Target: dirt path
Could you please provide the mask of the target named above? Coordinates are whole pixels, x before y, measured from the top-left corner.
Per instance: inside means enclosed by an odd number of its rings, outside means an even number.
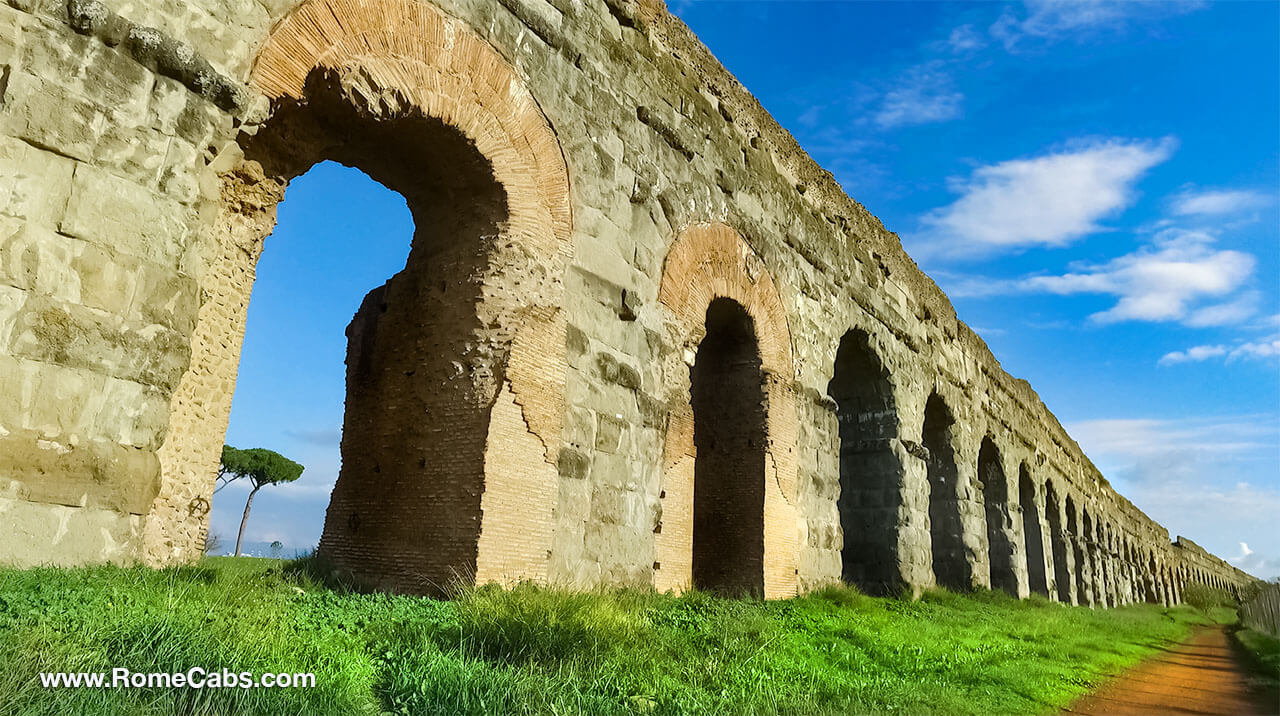
[[[1215,628],[1201,631],[1188,641],[1123,673],[1101,689],[1076,701],[1062,713],[1095,716],[1116,716],[1213,714],[1235,716],[1280,714],[1280,703],[1270,703],[1271,698],[1250,690],[1248,683],[1248,670],[1225,631]]]

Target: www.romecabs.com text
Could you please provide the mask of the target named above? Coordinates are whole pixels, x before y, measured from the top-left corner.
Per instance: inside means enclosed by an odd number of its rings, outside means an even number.
[[[133,672],[125,668],[115,668],[108,672],[43,672],[38,675],[43,688],[190,688],[194,689],[217,688],[314,688],[315,676],[311,673],[265,673],[256,675],[247,671],[237,672],[229,669],[209,670],[199,667],[194,667],[184,672],[166,673],[151,673]]]

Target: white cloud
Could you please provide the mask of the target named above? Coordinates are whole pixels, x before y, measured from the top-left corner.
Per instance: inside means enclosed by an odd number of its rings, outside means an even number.
[[[885,94],[880,106],[873,116],[874,122],[883,129],[945,121],[961,117],[964,96],[952,88],[950,77],[942,71],[940,63],[933,62],[915,67],[898,79],[895,88]]]
[[[1126,490],[1126,496],[1150,516],[1167,527],[1172,535],[1183,535],[1218,554],[1227,554],[1233,543],[1238,544],[1246,540],[1255,547],[1232,561],[1237,567],[1264,579],[1280,576],[1280,544],[1273,533],[1275,515],[1280,513],[1280,492],[1274,487],[1241,482],[1228,486],[1207,485],[1200,481],[1179,478],[1137,484]],[[1210,465],[1201,463],[1201,467],[1212,469]]]
[[[989,29],[991,36],[1003,43],[1008,51],[1015,52],[1028,45],[1051,42],[1066,38],[1079,39],[1099,32],[1123,30],[1132,21],[1158,19],[1162,17],[1181,14],[1203,7],[1205,3],[1194,0],[1166,0],[1162,2],[1136,2],[1132,0],[1026,0],[1022,13],[1008,8]]]
[[[1280,452],[1280,415],[1272,413],[1194,418],[1114,418],[1078,421],[1065,427],[1119,492],[1175,535],[1184,535],[1219,555],[1231,555],[1242,541],[1250,546],[1250,554],[1240,556],[1239,567],[1264,578],[1280,575],[1280,533],[1274,529],[1275,516],[1280,514],[1280,483],[1277,479],[1277,456]]]
[[[1239,324],[1255,314],[1261,295],[1255,291],[1242,293],[1239,297],[1229,301],[1208,305],[1191,312],[1183,322],[1188,326],[1197,327],[1206,327]]]
[[[1241,553],[1238,557],[1230,558],[1227,561],[1234,562],[1239,562],[1255,553],[1252,549],[1251,550],[1246,542],[1240,542]]]
[[[1185,191],[1173,198],[1172,205],[1172,212],[1179,216],[1196,215],[1219,215],[1236,213],[1245,210],[1259,207],[1267,203],[1267,198],[1260,193],[1242,190],[1204,190],[1202,191]]]
[[[1092,456],[1103,455],[1129,462],[1162,457],[1178,452],[1250,454],[1261,451],[1276,443],[1276,415],[1244,415],[1209,418],[1164,419],[1150,418],[1113,418],[1076,421],[1067,426],[1068,433]]]
[[[1267,360],[1280,356],[1280,334],[1256,341],[1242,341],[1233,346],[1223,344],[1195,346],[1182,351],[1174,351],[1166,354],[1158,361],[1158,365],[1169,365],[1187,362],[1199,362],[1214,358],[1224,358],[1227,363],[1243,360]]]
[[[947,40],[947,45],[953,53],[963,53],[982,48],[987,44],[982,34],[975,29],[970,23],[953,29]]]
[[[1186,362],[1201,362],[1213,357],[1226,356],[1228,347],[1221,345],[1202,345],[1192,347],[1183,351],[1174,351],[1166,354],[1159,359],[1158,365],[1168,365]]]
[[[1228,357],[1228,361],[1247,359],[1268,359],[1280,356],[1280,336],[1275,336],[1261,341],[1243,343],[1232,350]]]
[[[1104,324],[1132,320],[1163,322],[1180,321],[1193,326],[1241,321],[1253,313],[1242,309],[1243,302],[1235,304],[1228,311],[1221,302],[1203,306],[1203,301],[1233,294],[1252,276],[1256,261],[1252,255],[1238,251],[1214,249],[1215,238],[1207,232],[1167,229],[1156,234],[1152,242],[1137,251],[1098,265],[1083,266],[1072,272],[1053,276],[1035,276],[1023,279],[1016,284],[1024,292],[1044,292],[1062,295],[1079,294],[1103,294],[1118,297],[1115,306],[1090,316],[1093,321]]]
[[[1031,246],[1061,246],[1102,229],[1098,221],[1130,205],[1134,197],[1133,185],[1148,169],[1170,157],[1176,142],[1168,138],[1159,142],[1114,140],[1096,141],[1071,149],[1028,159],[1014,159],[978,168],[969,179],[952,183],[962,196],[951,205],[929,212],[922,221],[926,228],[923,247],[926,253],[936,252],[956,257]]]

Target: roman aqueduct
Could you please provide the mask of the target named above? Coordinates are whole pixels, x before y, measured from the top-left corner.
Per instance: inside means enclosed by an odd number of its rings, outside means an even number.
[[[321,552],[373,586],[430,592],[452,579],[702,588],[783,597],[842,578],[876,593],[983,586],[1079,604],[1174,603],[1192,581],[1234,589],[1254,578],[1168,532],[1115,492],[1026,383],[1010,376],[879,221],[846,195],[658,0],[12,0],[0,8],[0,419],[0,563],[187,563],[200,557],[256,266],[288,182],[324,159],[357,167],[406,198],[417,226],[406,268],[369,293],[350,326],[342,470],[328,510]]]

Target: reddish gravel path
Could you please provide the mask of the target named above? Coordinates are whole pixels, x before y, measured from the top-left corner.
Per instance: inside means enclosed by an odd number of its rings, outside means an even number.
[[[1121,674],[1101,689],[1076,701],[1062,713],[1093,716],[1204,715],[1251,716],[1280,714],[1280,704],[1273,695],[1264,695],[1250,689],[1248,682],[1248,670],[1233,646],[1229,636],[1221,629],[1204,629],[1182,644]]]

